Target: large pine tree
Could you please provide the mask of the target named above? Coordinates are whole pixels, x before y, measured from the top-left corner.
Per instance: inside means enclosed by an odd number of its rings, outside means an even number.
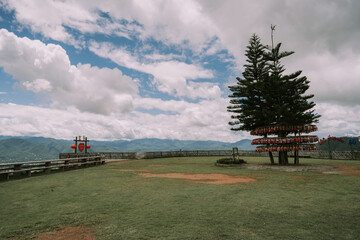
[[[244,66],[243,78],[237,78],[237,84],[228,88],[234,93],[229,96],[231,99],[228,111],[234,114],[230,117],[234,120],[228,123],[232,126],[231,130],[236,131],[244,130],[247,131],[253,131],[260,127],[282,125],[282,126],[297,125],[304,125],[318,122],[319,115],[312,110],[316,103],[309,101],[313,96],[304,94],[309,88],[309,82],[305,76],[300,77],[301,71],[289,74],[284,73],[285,69],[280,60],[293,54],[295,52],[280,51],[281,43],[277,44],[274,48],[273,42],[271,47],[266,47],[262,45],[258,36],[254,34],[250,39],[245,55],[247,58],[247,62]],[[279,164],[287,164],[287,152],[279,152]],[[286,137],[290,132],[281,131],[278,137]],[[271,152],[269,152],[271,163],[274,163]],[[274,28],[276,27],[272,26],[272,36]],[[263,137],[267,137],[265,133]]]
[[[275,29],[274,25],[271,27],[272,33],[272,47],[267,47],[268,51],[265,52],[264,57],[267,62],[268,70],[267,89],[269,90],[264,97],[266,99],[268,106],[268,116],[271,123],[268,125],[279,125],[283,126],[294,125],[304,125],[318,122],[319,115],[315,113],[312,109],[316,104],[312,101],[308,101],[315,96],[312,94],[306,95],[305,93],[309,88],[309,81],[306,76],[300,76],[303,71],[297,71],[288,75],[284,73],[285,69],[280,60],[293,54],[293,51],[285,51],[281,52],[281,43],[278,43],[274,48],[273,39],[273,32]],[[279,164],[288,164],[287,154],[286,150],[279,153]],[[291,132],[279,132],[278,137],[285,137]]]

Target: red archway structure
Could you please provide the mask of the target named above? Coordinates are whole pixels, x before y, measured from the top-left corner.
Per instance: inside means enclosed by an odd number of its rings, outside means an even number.
[[[84,136],[83,137],[79,136],[74,139],[75,144],[71,145],[71,148],[74,149],[74,153],[77,153],[77,149],[78,150],[81,152],[85,150],[85,154],[86,153],[88,152],[86,151],[92,147],[87,143],[91,140],[86,139],[88,138]],[[79,144],[77,143],[80,142]]]

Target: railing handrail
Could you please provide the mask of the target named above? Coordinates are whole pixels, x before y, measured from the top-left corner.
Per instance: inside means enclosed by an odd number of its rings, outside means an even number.
[[[102,156],[80,156],[76,158],[69,158],[59,159],[47,160],[37,161],[21,162],[3,163],[0,164],[0,168],[2,166],[4,166],[20,165],[29,164],[43,163],[54,162],[61,162],[73,160],[84,159],[89,159],[98,158]]]
[[[108,154],[113,154],[111,153],[120,154],[133,154],[137,152],[95,152],[98,153],[103,154],[101,153]]]

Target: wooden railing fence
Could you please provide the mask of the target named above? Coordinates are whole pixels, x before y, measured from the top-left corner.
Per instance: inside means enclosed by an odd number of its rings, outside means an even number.
[[[148,152],[144,152],[140,154],[140,158],[148,159],[157,158],[179,157],[203,156],[225,156],[232,155],[232,150],[194,150],[192,151],[170,151]]]
[[[232,150],[194,150],[192,151],[168,151],[148,152],[144,152],[140,154],[137,154],[137,158],[147,159],[156,158],[181,157],[204,156],[232,156]],[[322,159],[355,160],[360,160],[360,151],[352,151],[354,152],[346,151],[332,151],[330,156],[328,151],[299,151],[300,158],[313,158]],[[239,150],[238,152],[239,156],[268,157],[268,152],[257,152],[250,150]],[[273,156],[277,157],[279,152],[273,152]],[[290,151],[288,154],[289,156],[293,156],[294,153]]]
[[[178,151],[155,151],[138,153],[134,152],[105,152],[91,153],[94,154],[98,154],[102,155],[104,159],[144,159],[161,158],[178,157],[213,156],[232,156],[232,150],[194,150],[186,151],[180,150]],[[299,151],[300,158],[307,158],[328,159],[351,160],[360,160],[360,151],[352,151],[354,152],[346,151],[341,152],[339,151],[332,151],[330,155],[328,151],[321,151],[317,150],[315,151]],[[238,152],[239,156],[267,157],[269,152],[256,152],[252,150],[239,150]],[[84,154],[66,153],[60,153],[59,158],[71,158],[84,156]],[[295,154],[291,151],[287,154],[292,157]],[[273,152],[273,156],[277,157],[279,152]]]
[[[59,156],[60,159],[65,158],[70,158],[81,157],[85,155],[100,155],[105,159],[136,159],[137,157],[137,153],[135,152],[97,152],[95,153],[86,153],[88,154],[80,153],[60,153]]]
[[[42,172],[49,173],[53,170],[58,170],[77,169],[75,168],[86,166],[86,167],[91,166],[104,164],[105,161],[100,154],[95,156],[86,156],[74,158],[69,158],[50,160],[40,161],[24,162],[20,162],[6,163],[0,164],[0,177],[4,178],[8,180],[12,177],[20,176],[22,175],[31,176],[32,173],[37,172]]]

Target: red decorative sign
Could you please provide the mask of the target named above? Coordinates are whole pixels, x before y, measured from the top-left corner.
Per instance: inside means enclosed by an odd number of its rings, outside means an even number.
[[[75,140],[75,144],[71,145],[71,148],[74,149],[74,153],[77,153],[77,149],[78,150],[81,152],[85,151],[83,152],[87,153],[87,150],[91,148],[92,147],[88,144],[89,140],[88,141],[87,137],[83,136],[84,137],[78,136],[80,137],[75,137],[74,142]]]
[[[327,139],[323,138],[319,141],[319,145],[321,145],[327,141],[331,141],[330,140],[334,141],[338,141],[342,143],[344,143],[344,140],[341,138],[333,137],[329,135]]]
[[[83,143],[79,143],[78,146],[79,151],[82,152],[85,148],[85,144]]]

